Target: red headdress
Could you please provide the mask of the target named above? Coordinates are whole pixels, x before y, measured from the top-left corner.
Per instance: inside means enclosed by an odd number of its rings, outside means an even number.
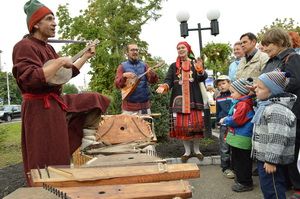
[[[195,59],[195,57],[193,51],[192,52],[191,47],[187,42],[183,41],[181,42],[179,42],[176,47],[177,47],[182,44],[186,46],[188,51],[188,57],[191,59]],[[181,65],[180,62],[181,62],[181,58],[178,56],[176,60],[176,65],[177,71],[176,69],[176,74],[179,74],[180,69]]]

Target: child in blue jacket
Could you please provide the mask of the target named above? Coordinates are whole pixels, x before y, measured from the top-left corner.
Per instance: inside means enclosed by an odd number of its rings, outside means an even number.
[[[229,127],[229,131],[226,138],[226,142],[230,145],[232,153],[232,164],[234,172],[236,176],[235,183],[232,187],[232,191],[239,192],[249,191],[253,190],[252,170],[251,147],[251,141],[253,126],[251,122],[253,115],[254,117],[253,102],[253,97],[249,95],[250,91],[247,87],[252,85],[252,79],[247,79],[242,78],[235,81],[231,83],[230,91],[232,96],[233,100],[232,106],[227,117],[221,119],[220,123],[224,124]]]
[[[217,123],[219,123],[221,118],[223,118],[227,116],[231,106],[232,100],[231,94],[229,89],[230,87],[230,78],[226,75],[220,75],[215,81],[215,85],[218,89],[220,93],[219,94],[216,98],[216,119]],[[226,125],[220,125],[219,135],[220,145],[221,169],[222,168],[223,175],[228,178],[234,178],[234,173],[232,170],[230,154],[230,148],[228,144],[226,143],[227,129]]]

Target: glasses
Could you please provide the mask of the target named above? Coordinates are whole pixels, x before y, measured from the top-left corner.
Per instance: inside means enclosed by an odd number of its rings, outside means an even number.
[[[135,52],[133,51],[139,52],[139,49],[133,49],[135,48],[131,49],[128,51]]]

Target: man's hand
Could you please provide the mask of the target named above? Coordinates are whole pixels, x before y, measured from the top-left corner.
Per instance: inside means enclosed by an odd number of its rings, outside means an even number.
[[[221,118],[219,122],[221,125],[223,124],[226,117],[222,118]]]
[[[125,72],[125,74],[124,72],[122,76],[126,78],[132,79],[136,77],[136,74],[131,72]]]
[[[91,48],[90,46],[89,50],[86,51],[83,56],[87,57],[85,58],[88,59],[95,55],[95,50],[96,52],[95,47],[95,45],[91,45]]]
[[[264,167],[265,171],[267,174],[271,174],[276,172],[276,165],[275,165],[268,163],[264,163]]]
[[[166,84],[159,84],[159,86],[156,90],[156,92],[160,94],[167,93],[168,91],[169,86]]]
[[[62,65],[63,67],[68,68],[72,68],[73,64],[72,59],[69,57],[61,57],[57,59],[62,63]]]
[[[252,85],[254,86],[250,86],[246,85],[246,88],[251,92],[247,95],[254,95],[255,93],[255,89],[257,88],[257,84]]]

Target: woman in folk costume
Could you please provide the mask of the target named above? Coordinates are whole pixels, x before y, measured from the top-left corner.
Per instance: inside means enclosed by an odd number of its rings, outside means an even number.
[[[199,149],[200,139],[203,138],[204,127],[203,112],[204,107],[202,95],[200,89],[199,83],[205,81],[207,75],[202,64],[202,60],[198,60],[196,61],[190,45],[186,42],[179,42],[177,45],[178,56],[176,62],[170,65],[164,83],[159,86],[156,91],[158,93],[166,93],[171,90],[170,109],[171,124],[170,127],[170,137],[182,140],[185,148],[185,153],[181,158],[182,162],[187,162],[188,159],[193,156],[197,157],[199,160],[203,160],[203,156]],[[193,149],[194,154],[192,154],[191,146]]]

